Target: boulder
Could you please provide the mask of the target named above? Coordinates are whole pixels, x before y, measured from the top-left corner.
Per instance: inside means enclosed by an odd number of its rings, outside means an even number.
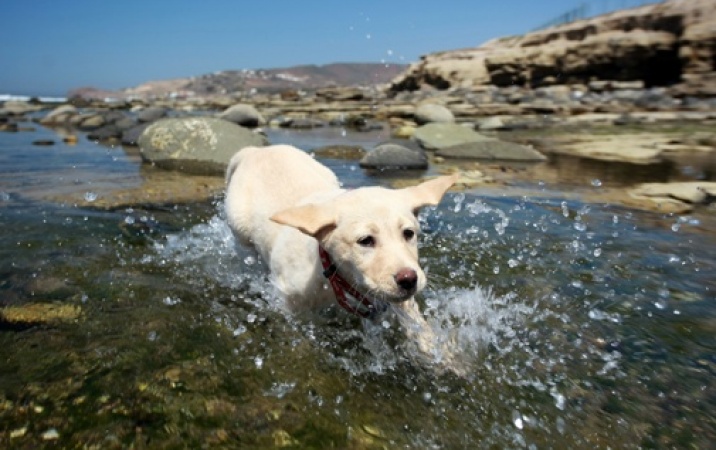
[[[417,107],[414,114],[415,122],[420,125],[434,122],[447,123],[455,122],[454,116],[450,110],[444,106],[436,104],[426,103]]]
[[[116,139],[121,138],[122,130],[114,124],[108,124],[93,130],[88,133],[87,138],[91,140],[100,141],[105,141],[111,139]]]
[[[428,168],[428,159],[426,154],[421,150],[412,149],[401,145],[390,143],[385,143],[377,146],[360,160],[360,167],[368,169],[377,169],[381,170],[390,169],[401,169],[424,170]]]
[[[249,146],[263,146],[268,144],[265,137],[240,126],[222,119],[206,117],[195,117],[193,118],[165,118],[153,123],[139,137],[138,142],[143,160],[163,168],[195,174],[222,175],[231,157],[240,149]]]
[[[144,123],[153,122],[162,118],[166,116],[168,112],[167,108],[159,106],[155,107],[150,107],[142,110],[138,113],[137,118],[137,122]]]
[[[134,146],[138,145],[139,138],[142,134],[150,125],[149,123],[143,123],[134,126],[130,128],[123,130],[121,136],[121,143],[124,145],[129,145]]]
[[[452,146],[439,149],[436,153],[437,156],[448,158],[470,159],[491,160],[536,161],[542,161],[546,159],[544,155],[534,149],[515,143],[494,139],[472,142],[468,142]]]
[[[78,116],[84,118],[79,122],[78,127],[83,130],[93,130],[105,125],[106,122],[104,116],[101,114],[94,114],[87,116]]]
[[[40,105],[36,105],[28,102],[22,101],[6,101],[0,109],[0,116],[21,116],[30,113],[42,110],[44,108]]]
[[[78,114],[77,108],[72,105],[62,105],[57,107],[51,111],[44,117],[40,121],[41,124],[48,125],[57,125],[64,124],[72,117]]]
[[[413,137],[424,149],[430,150],[434,150],[466,143],[488,140],[492,139],[476,132],[470,128],[453,123],[431,123],[420,127],[415,130]]]
[[[256,127],[265,124],[265,120],[254,106],[246,104],[236,104],[226,109],[218,115],[219,118],[246,127]]]
[[[648,183],[642,184],[630,190],[630,195],[634,197],[645,197],[657,202],[661,200],[671,201],[675,200],[693,205],[706,203],[712,200],[716,197],[716,182],[710,182],[693,181],[689,182],[655,183]]]

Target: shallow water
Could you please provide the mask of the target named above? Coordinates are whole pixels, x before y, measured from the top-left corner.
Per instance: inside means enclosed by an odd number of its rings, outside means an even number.
[[[311,318],[295,318],[284,312],[261,264],[249,250],[237,251],[221,212],[221,198],[212,203],[150,210],[132,209],[104,212],[46,203],[25,192],[47,189],[55,178],[60,187],[83,189],[121,173],[131,183],[139,168],[134,155],[84,142],[75,147],[32,147],[36,134],[0,135],[2,170],[0,216],[0,302],[4,306],[53,302],[81,307],[78,320],[40,325],[0,323],[0,446],[27,449],[42,446],[113,448],[144,446],[150,448],[215,446],[248,448],[282,446],[302,448],[568,448],[709,447],[716,437],[714,376],[716,371],[715,236],[704,232],[698,217],[665,217],[549,196],[503,197],[490,190],[448,195],[439,208],[422,212],[421,258],[430,281],[420,300],[436,333],[452,345],[468,372],[461,378],[415,361],[394,320],[366,328],[341,312],[325,311]],[[384,181],[366,176],[353,161],[326,160],[349,187]],[[308,149],[312,143],[339,138],[318,133],[272,135],[272,141],[296,143]],[[385,136],[348,134],[345,141],[369,143]]]

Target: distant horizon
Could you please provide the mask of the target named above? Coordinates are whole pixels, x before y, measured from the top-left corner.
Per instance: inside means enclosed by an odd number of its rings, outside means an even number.
[[[337,8],[333,2],[314,0],[256,5],[222,0],[199,2],[156,0],[149,2],[129,0],[120,3],[98,2],[90,0],[4,0],[0,5],[0,15],[8,19],[0,29],[0,60],[5,68],[0,73],[0,94],[64,97],[73,89],[88,87],[111,91],[133,87],[148,81],[188,78],[222,71],[267,69],[311,65],[320,66],[348,61],[355,63],[409,64],[430,53],[478,46],[491,39],[525,33],[585,4],[591,5],[593,14],[653,2],[645,0],[548,0],[540,3],[527,0],[504,0],[498,3],[476,2],[469,0],[415,6],[413,2],[365,0],[359,4],[344,4]]]

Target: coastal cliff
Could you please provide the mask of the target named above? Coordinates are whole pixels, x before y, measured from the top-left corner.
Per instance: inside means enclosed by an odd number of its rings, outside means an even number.
[[[484,85],[534,87],[568,84],[587,84],[594,81],[641,82],[644,87],[668,86],[681,95],[716,96],[716,3],[712,0],[671,0],[663,2],[619,11],[515,36],[493,39],[478,47],[447,51],[425,55],[405,72],[393,80],[390,88],[393,92],[418,90],[425,87],[438,89],[459,88],[468,89]]]

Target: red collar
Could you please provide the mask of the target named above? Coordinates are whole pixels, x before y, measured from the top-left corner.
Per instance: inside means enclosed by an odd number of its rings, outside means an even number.
[[[323,274],[330,283],[335,295],[338,304],[347,311],[362,318],[374,318],[376,314],[383,310],[378,307],[380,303],[375,302],[357,291],[354,287],[338,274],[336,265],[332,263],[330,256],[324,248],[319,245],[319,254],[324,271]],[[346,292],[356,300],[352,305],[348,300]]]

